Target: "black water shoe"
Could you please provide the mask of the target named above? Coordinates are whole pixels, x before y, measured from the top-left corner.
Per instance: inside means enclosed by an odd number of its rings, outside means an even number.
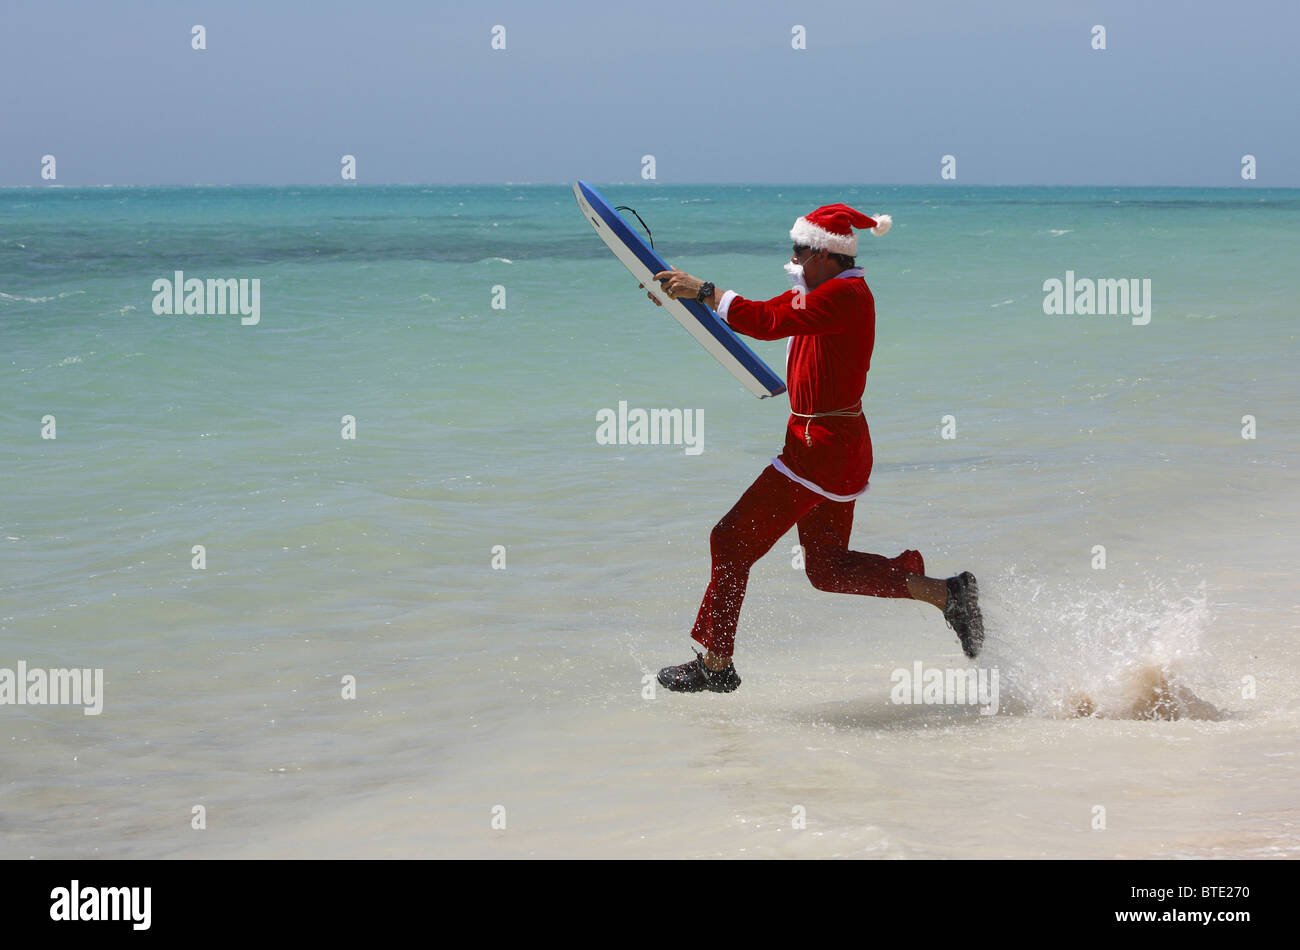
[[[956,631],[965,654],[972,659],[976,658],[984,642],[984,632],[982,616],[978,603],[978,586],[975,576],[968,571],[947,580],[947,601],[943,614],[949,626]]]
[[[732,662],[727,667],[717,672],[708,669],[699,653],[694,660],[678,666],[666,667],[660,670],[657,676],[658,682],[669,691],[694,692],[706,690],[725,693],[733,691],[742,683]]]

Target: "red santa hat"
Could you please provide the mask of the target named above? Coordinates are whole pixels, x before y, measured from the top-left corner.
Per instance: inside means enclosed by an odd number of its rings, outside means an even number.
[[[870,217],[842,203],[821,206],[809,215],[798,218],[790,232],[791,238],[796,244],[847,256],[855,256],[857,252],[857,235],[851,230],[869,228],[876,237],[885,234],[892,225],[892,217],[883,214]]]

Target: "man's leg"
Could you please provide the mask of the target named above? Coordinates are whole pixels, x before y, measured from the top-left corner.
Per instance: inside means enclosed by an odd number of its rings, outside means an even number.
[[[691,636],[706,649],[705,664],[716,671],[727,667],[734,648],[734,638],[750,568],[796,523],[825,499],[768,466],[712,530],[710,540],[712,562],[710,579]]]
[[[945,620],[956,631],[965,653],[972,658],[978,655],[984,640],[983,620],[978,604],[978,587],[975,577],[968,572],[946,579],[925,577],[924,561],[919,552],[909,550],[895,558],[848,550],[854,506],[853,502],[838,503],[827,500],[807,513],[799,522],[800,543],[804,548],[806,571],[811,583],[820,590],[885,597],[914,599],[930,603],[943,612]]]
[[[799,520],[799,538],[804,551],[806,573],[813,586],[820,590],[892,598],[915,598],[910,581],[916,578],[926,582],[923,559],[919,552],[909,550],[894,558],[848,550],[855,502],[837,502],[826,500]]]

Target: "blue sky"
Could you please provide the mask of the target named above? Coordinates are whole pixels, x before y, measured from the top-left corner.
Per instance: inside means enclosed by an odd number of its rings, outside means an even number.
[[[940,157],[954,154],[959,184],[1044,184],[1300,186],[1300,67],[1292,48],[1300,23],[1300,4],[1013,0],[924,2],[575,3],[89,2],[5,0],[0,43],[0,185],[40,185],[41,157],[55,155],[58,184],[339,183],[340,157],[352,153],[361,183],[638,181],[643,154],[653,155],[659,182],[789,182],[940,183]],[[1239,174],[1243,154],[1256,155],[1258,179],[1245,183]],[[207,50],[190,48],[194,24],[206,27]],[[1093,25],[1105,25],[1107,50],[1091,49]],[[505,26],[506,49],[491,49],[493,26]],[[806,28],[806,49],[791,48],[795,25]]]

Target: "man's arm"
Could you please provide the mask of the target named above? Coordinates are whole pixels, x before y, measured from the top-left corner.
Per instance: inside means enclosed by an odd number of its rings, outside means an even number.
[[[855,309],[835,304],[836,293],[791,290],[767,301],[750,301],[730,291],[721,291],[716,288],[705,302],[716,311],[726,301],[719,314],[734,331],[762,340],[774,340],[796,335],[812,335],[839,332],[856,318]],[[670,298],[694,298],[705,282],[674,268],[654,275]],[[845,292],[835,286],[834,291]]]
[[[799,335],[818,335],[842,331],[861,318],[861,308],[854,302],[840,299],[840,295],[853,292],[846,281],[840,286],[820,287],[813,291],[791,290],[766,301],[752,301],[728,292],[721,314],[731,328],[735,331],[760,340],[774,340]]]
[[[705,281],[683,272],[679,271],[675,268],[654,275],[654,279],[660,282],[666,293],[672,299],[696,299]],[[712,293],[703,302],[711,308],[716,310],[723,292],[715,287]]]

